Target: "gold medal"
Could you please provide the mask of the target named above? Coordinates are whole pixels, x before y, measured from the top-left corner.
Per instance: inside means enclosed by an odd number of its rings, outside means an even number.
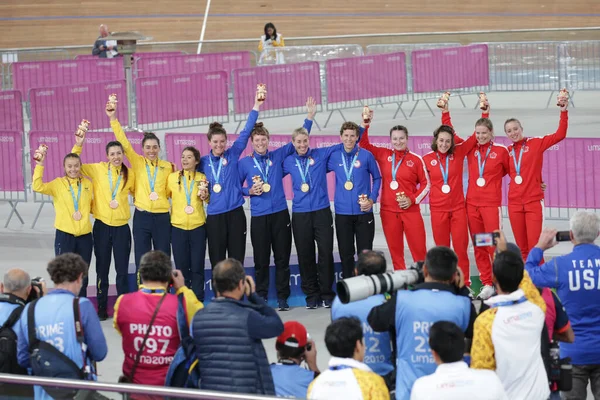
[[[157,193],[155,192],[151,192],[149,196],[149,198],[151,201],[155,201],[158,200],[159,197]]]
[[[305,193],[309,191],[309,185],[307,183],[303,183],[301,186],[301,191]]]
[[[80,221],[82,219],[82,215],[80,211],[76,211],[72,216],[75,221]]]
[[[119,205],[117,200],[114,199],[110,201],[109,205],[111,209],[117,209]]]
[[[270,192],[271,188],[271,185],[267,183],[264,183],[262,186],[262,191],[266,193]]]
[[[213,186],[213,192],[218,193],[220,193],[222,189],[222,187],[219,183],[215,183]]]
[[[184,212],[189,215],[190,213],[191,215],[194,211],[194,207],[193,207],[189,205],[184,208]]]
[[[352,181],[346,181],[344,185],[344,188],[349,191],[353,189],[354,186]]]

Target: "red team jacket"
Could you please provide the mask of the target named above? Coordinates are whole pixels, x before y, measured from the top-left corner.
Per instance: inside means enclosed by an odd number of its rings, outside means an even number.
[[[463,184],[463,170],[464,160],[467,154],[471,152],[477,143],[475,133],[466,140],[456,144],[458,138],[455,134],[455,146],[453,154],[450,155],[432,151],[424,155],[423,158],[431,181],[430,206],[431,210],[447,212],[454,211],[465,207],[465,202]],[[448,183],[451,189],[450,193],[444,194],[441,189],[443,184],[443,180],[439,162],[445,169],[446,157],[449,157],[449,162]]]
[[[467,203],[474,206],[483,206],[500,207],[502,199],[502,178],[508,173],[509,163],[509,155],[507,147],[491,141],[483,146],[476,144],[475,148],[467,153],[468,177],[469,175],[466,199]],[[483,177],[486,182],[484,187],[479,187],[476,182],[479,177],[479,167],[477,153],[480,153],[481,163],[485,159],[485,165],[483,173]],[[442,113],[442,124],[453,126],[452,125],[450,113]],[[464,140],[455,135],[455,143],[462,143]],[[481,118],[489,118],[489,114],[483,112]],[[491,146],[491,149],[487,159],[485,158],[487,151]]]
[[[555,133],[546,135],[542,137],[525,138],[519,142],[509,145],[508,149],[510,157],[509,164],[509,173],[511,180],[509,185],[508,198],[509,204],[525,204],[536,201],[540,201],[544,198],[544,194],[541,188],[542,178],[543,155],[544,151],[561,141],[566,137],[568,125],[568,111],[560,112],[560,120],[558,129]],[[523,151],[520,174],[524,182],[520,185],[514,184],[514,179],[516,175],[515,160],[511,152],[514,148],[514,156],[518,159],[522,146],[524,150]]]
[[[408,150],[400,151],[372,145],[369,141],[368,126],[364,132],[359,143],[360,147],[370,151],[374,156],[378,164],[382,177],[382,187],[381,210],[393,212],[420,212],[419,204],[429,192],[430,188],[430,183],[423,159],[418,155]],[[392,156],[395,152],[397,164],[402,158],[402,163],[398,169],[396,176],[396,180],[400,186],[395,190],[390,189],[390,183],[392,180]],[[396,199],[396,193],[405,191],[405,195],[410,198],[412,205],[407,209],[400,208]]]

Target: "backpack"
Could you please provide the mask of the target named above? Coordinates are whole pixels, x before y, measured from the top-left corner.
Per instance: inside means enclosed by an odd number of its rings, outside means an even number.
[[[186,314],[184,304],[184,298],[183,294],[178,294],[178,306],[177,319],[181,342],[168,371],[165,382],[165,386],[170,387],[190,388],[195,389],[199,388],[199,382],[200,376],[194,341],[190,334],[190,328],[187,322]]]
[[[27,375],[27,371],[18,364],[17,357],[17,335],[12,329],[14,325],[19,319],[23,310],[24,306],[16,307],[5,322],[0,328],[0,373]]]
[[[37,300],[30,304],[27,313],[30,362],[32,375],[41,377],[66,379],[85,380],[90,377],[90,366],[87,365],[87,355],[84,349],[84,333],[80,318],[79,297],[73,298],[73,308],[76,334],[77,340],[81,347],[83,362],[83,368],[78,367],[76,363],[51,344],[38,339],[35,332],[35,307],[38,301]],[[41,386],[50,396],[56,400],[77,399],[87,399],[92,398],[94,392],[87,390],[69,389],[45,386]]]

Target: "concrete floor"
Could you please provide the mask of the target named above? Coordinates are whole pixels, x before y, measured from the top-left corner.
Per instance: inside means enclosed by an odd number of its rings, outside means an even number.
[[[35,230],[30,227],[39,205],[31,202],[19,204],[18,209],[25,221],[24,226],[14,217],[8,228],[0,228],[0,273],[16,266],[26,270],[33,276],[41,276],[47,279],[46,264],[53,256],[54,229],[53,225],[54,213],[51,204],[45,205]],[[491,93],[489,97],[492,104],[492,120],[496,123],[498,135],[503,135],[502,122],[513,115],[519,117],[526,128],[526,135],[533,136],[554,132],[558,122],[558,110],[554,106],[544,109],[549,93]],[[597,127],[600,120],[597,109],[598,92],[579,92],[575,98],[577,107],[570,110],[569,137],[598,137]],[[376,109],[372,135],[386,135],[388,127],[399,123],[407,125],[412,135],[429,135],[439,123],[439,113],[433,118],[424,106],[420,105],[411,120],[391,119],[396,106]],[[323,337],[324,331],[330,320],[330,314],[328,309],[309,310],[297,308],[279,314],[285,320],[297,320],[305,324],[318,349],[318,363],[321,369],[326,367],[329,356],[324,346]],[[115,382],[121,372],[123,357],[120,337],[112,327],[112,319],[101,323],[110,348],[108,358],[99,364],[99,381]],[[468,108],[463,108],[455,98],[451,104],[455,128],[465,136],[472,131],[473,123],[479,116],[479,111]],[[264,120],[270,131],[274,133],[290,132],[300,122],[300,116]],[[377,214],[374,248],[386,251],[386,243]],[[333,117],[329,127],[321,132],[315,129],[312,134],[334,134],[342,121],[338,114]],[[547,253],[552,256],[569,252],[572,247],[569,243],[562,243]],[[547,220],[546,225],[562,230],[568,230],[568,220]],[[273,339],[263,341],[270,360],[276,362]],[[0,202],[0,221],[4,222],[10,210],[7,202]],[[346,118],[357,120],[360,113],[360,109],[344,111]],[[428,245],[433,246],[429,217],[425,217]],[[177,130],[177,132],[205,132],[205,127]],[[476,96],[464,96],[465,104],[472,105],[476,104]],[[512,236],[509,222],[505,217],[504,229],[511,240]],[[317,121],[322,124],[325,119],[325,113],[317,114]],[[246,257],[252,254],[249,235]],[[94,277],[94,260],[89,274]],[[225,127],[232,132],[235,128],[235,124]],[[472,247],[469,251],[474,267]],[[412,105],[408,103],[404,108],[409,111]],[[477,273],[473,266],[472,276]],[[110,280],[114,282],[114,271]],[[407,260],[411,259],[407,252]]]

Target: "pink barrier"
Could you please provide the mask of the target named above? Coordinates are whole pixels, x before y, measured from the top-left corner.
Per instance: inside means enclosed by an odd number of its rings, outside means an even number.
[[[271,110],[284,109],[297,109],[297,112],[304,112],[307,97],[311,96],[316,100],[317,104],[321,104],[321,89],[319,65],[318,61],[293,64],[237,69],[232,74],[234,85],[234,113],[246,115],[247,111],[253,107],[257,84],[264,82],[267,86],[267,98],[260,112]]]
[[[209,154],[210,150],[210,146],[208,142],[206,134],[194,133],[166,133],[165,138],[167,153],[167,159],[171,162],[175,164],[176,168],[181,169],[180,156],[184,148],[190,146],[196,147],[200,152],[202,156]],[[269,150],[272,151],[285,145],[290,142],[290,135],[270,135]],[[291,177],[287,175],[283,180],[284,191],[288,200],[293,199],[293,193]],[[240,135],[235,134],[227,134],[227,147],[231,146]],[[253,150],[250,140],[247,146],[240,158],[250,155]]]
[[[23,122],[22,103],[22,99],[21,92],[14,90],[0,91],[0,130],[23,132],[24,128]]]
[[[326,60],[327,95],[328,103],[333,103],[376,98],[393,97],[407,94],[406,57],[404,53],[385,54]]]
[[[31,107],[31,131],[75,131],[82,119],[90,120],[92,130],[109,129],[111,124],[105,113],[105,108],[108,97],[111,93],[116,93],[119,100],[117,108],[117,114],[123,126],[128,125],[127,96],[126,81],[120,81],[93,83],[31,89],[29,96]]]
[[[83,83],[110,81],[125,79],[122,58],[104,59],[98,59],[68,60],[49,61],[29,62],[20,62],[14,63],[12,67],[13,75],[13,89],[20,90],[23,95],[27,96],[30,89],[52,86],[58,86]]]
[[[488,46],[483,44],[476,45],[426,50],[416,50],[411,53],[413,93],[437,92],[451,89],[468,88],[489,85]]]
[[[23,152],[22,133],[19,131],[0,131],[0,166],[1,170],[0,177],[0,192],[25,191],[23,172]]]
[[[32,172],[36,164],[32,157],[33,152],[43,143],[49,147],[45,163],[44,182],[47,182],[58,177],[64,176],[63,161],[64,156],[70,152],[75,142],[74,133],[58,132],[30,132],[29,139],[31,154],[28,156],[30,161]],[[81,158],[83,163],[95,163],[107,160],[105,147],[108,142],[116,140],[113,132],[87,132]],[[138,132],[127,132],[127,135],[135,151],[141,154],[142,150],[141,142],[143,138],[143,134]],[[125,159],[126,166],[131,164]]]
[[[234,69],[251,67],[250,52],[246,51],[241,51],[237,52],[215,53],[203,54],[181,55],[174,55],[159,57],[142,57],[135,61],[135,70],[138,78],[191,73],[221,71],[227,72],[227,77]]]
[[[145,78],[135,79],[137,124],[147,124],[186,120],[211,117],[228,117],[228,109],[227,74],[223,71]]]

